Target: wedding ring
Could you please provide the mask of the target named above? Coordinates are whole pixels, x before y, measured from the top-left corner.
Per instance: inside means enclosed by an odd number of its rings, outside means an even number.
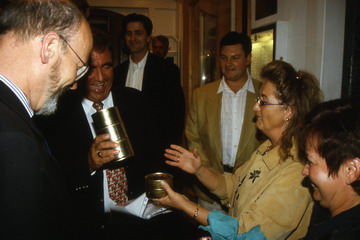
[[[100,157],[102,157],[102,152],[100,151],[96,154]]]

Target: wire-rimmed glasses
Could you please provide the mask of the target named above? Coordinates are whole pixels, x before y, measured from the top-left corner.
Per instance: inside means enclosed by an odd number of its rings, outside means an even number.
[[[255,103],[258,103],[260,107],[266,105],[285,105],[283,104],[275,103],[271,103],[264,101],[263,101],[259,96],[255,98]]]
[[[76,52],[70,45],[62,35],[59,35],[60,37],[67,45],[73,52],[76,55],[83,65],[82,67],[78,67],[77,71],[76,75],[77,73],[75,81],[79,80],[82,77],[86,74],[89,69],[89,66],[87,65],[86,64],[80,57]]]

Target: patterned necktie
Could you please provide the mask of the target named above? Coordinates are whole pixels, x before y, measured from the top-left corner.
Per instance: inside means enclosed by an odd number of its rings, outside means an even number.
[[[108,183],[108,187],[109,195],[112,200],[117,203],[124,203],[127,201],[128,187],[127,179],[124,168],[120,168],[111,170],[110,169],[106,170],[106,172]]]
[[[113,170],[108,169],[107,168],[106,173],[108,184],[109,197],[115,202],[118,203],[124,203],[127,201],[128,187],[126,174],[124,168],[119,168],[117,169],[111,169]],[[101,102],[94,102],[92,106],[96,109],[97,113],[103,109],[103,103]]]
[[[102,110],[103,108],[103,103],[101,102],[93,102],[93,103],[92,107],[96,109],[97,112]]]

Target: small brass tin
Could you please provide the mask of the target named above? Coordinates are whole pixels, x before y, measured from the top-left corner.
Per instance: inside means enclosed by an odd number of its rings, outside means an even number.
[[[115,162],[121,161],[127,158],[134,156],[134,152],[129,139],[119,111],[118,107],[109,107],[111,108],[104,109],[100,111],[95,113],[91,116],[93,120],[93,126],[97,135],[100,135],[106,133],[110,134],[110,140],[115,142],[120,145],[116,148],[119,152],[114,161]]]
[[[167,173],[160,172],[156,172],[145,176],[145,189],[147,198],[152,199],[158,199],[166,196],[168,194],[167,193],[161,185],[160,181],[166,181],[172,188],[173,184],[173,177],[171,174]]]

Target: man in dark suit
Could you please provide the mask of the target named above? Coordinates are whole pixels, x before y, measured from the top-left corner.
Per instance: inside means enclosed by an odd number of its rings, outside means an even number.
[[[173,143],[181,143],[184,125],[184,111],[185,113],[184,95],[180,83],[180,73],[179,68],[175,65],[150,53],[148,49],[151,40],[152,28],[152,22],[148,17],[138,14],[130,14],[125,16],[122,22],[122,26],[125,42],[130,54],[129,59],[121,64],[115,69],[116,77],[116,85],[131,87],[140,90],[144,94],[150,105],[152,113],[156,117],[156,122],[159,127],[159,134],[162,138],[162,144],[164,148]]]
[[[113,212],[110,208],[118,203],[111,199],[108,189],[108,167],[115,168],[123,167],[126,175],[128,191],[124,193],[130,201],[143,193],[145,184],[144,178],[146,174],[164,170],[165,165],[162,159],[162,152],[153,121],[141,92],[132,88],[113,86],[113,62],[110,48],[107,44],[106,36],[101,32],[93,30],[93,48],[90,55],[90,69],[85,79],[81,80],[77,91],[66,94],[60,98],[57,112],[52,116],[38,119],[38,123],[44,132],[50,148],[52,152],[59,161],[65,176],[71,196],[75,204],[77,215],[81,217],[79,225],[83,234],[83,239],[112,239],[121,237],[125,239],[142,239],[157,222],[147,221],[134,217]],[[93,106],[95,102],[104,104],[103,109],[115,106],[119,107],[120,113],[135,154],[135,156],[112,165],[106,165],[117,155],[115,142],[109,141],[108,134],[96,136],[92,123],[91,115],[97,111]],[[160,232],[158,227],[152,234]],[[143,231],[136,231],[139,227]],[[119,204],[125,204],[126,200]]]
[[[1,214],[0,231],[2,239],[71,239],[75,238],[71,212],[72,205],[56,160],[51,155],[48,150],[42,134],[36,127],[32,119],[34,113],[50,114],[55,110],[58,95],[67,87],[72,85],[87,69],[84,62],[88,58],[92,43],[89,25],[76,7],[66,1],[57,1],[53,0],[45,1],[36,0],[32,1],[13,1],[6,6],[0,17],[0,115],[0,210]],[[35,15],[34,9],[38,10]]]

